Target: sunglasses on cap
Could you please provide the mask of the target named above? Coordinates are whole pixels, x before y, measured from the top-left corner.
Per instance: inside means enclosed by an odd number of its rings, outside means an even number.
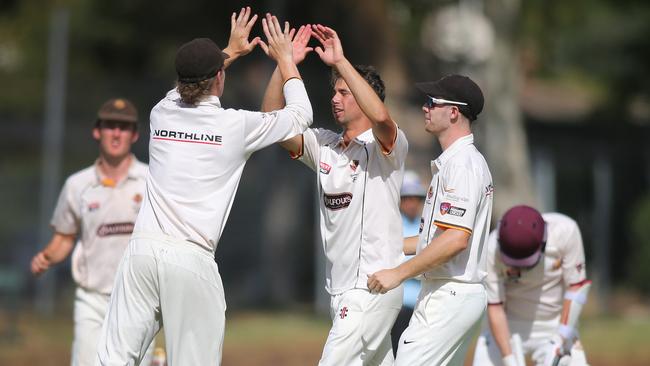
[[[426,102],[425,101],[425,106],[428,108],[432,108],[437,105],[446,105],[444,104],[456,105],[467,106],[468,104],[464,102],[452,101],[444,99],[427,96],[428,98]]]

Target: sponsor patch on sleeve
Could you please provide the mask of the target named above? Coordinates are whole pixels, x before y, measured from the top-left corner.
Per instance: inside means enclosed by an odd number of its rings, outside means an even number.
[[[443,215],[449,214],[449,215],[461,217],[465,215],[466,209],[459,207],[451,205],[451,203],[447,202],[442,202],[440,206],[440,213]]]

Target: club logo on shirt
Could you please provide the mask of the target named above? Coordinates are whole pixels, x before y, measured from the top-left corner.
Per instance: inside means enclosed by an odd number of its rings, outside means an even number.
[[[344,306],[345,307],[341,308],[340,313],[339,315],[341,319],[343,319],[347,317],[348,309],[348,308]]]
[[[331,169],[331,166],[328,164],[321,161],[319,164],[320,168],[320,173],[325,174],[329,174]]]
[[[422,233],[424,226],[424,217],[421,217],[419,228],[419,233]]]
[[[323,199],[326,207],[331,210],[337,210],[346,208],[350,205],[353,195],[350,193],[347,192],[343,193],[330,195],[328,194],[324,194]]]
[[[141,203],[141,202],[143,198],[141,194],[137,193],[136,193],[133,198],[133,201],[136,203]]]
[[[134,223],[130,222],[121,222],[123,223],[118,223],[102,224],[97,230],[97,236],[102,237],[114,235],[119,235],[132,234],[134,227]]]
[[[100,207],[100,203],[98,202],[92,202],[88,204],[88,211],[91,212],[92,212],[99,209]]]
[[[510,267],[506,268],[505,273],[507,281],[512,282],[518,282],[521,276],[521,270],[518,268],[513,267]]]
[[[448,202],[442,202],[440,206],[440,213],[443,215],[447,214],[460,217],[464,216],[466,209],[450,205],[452,204]]]
[[[354,173],[355,171],[356,173],[357,168],[359,164],[359,160],[352,160],[352,162],[350,163],[350,167]]]

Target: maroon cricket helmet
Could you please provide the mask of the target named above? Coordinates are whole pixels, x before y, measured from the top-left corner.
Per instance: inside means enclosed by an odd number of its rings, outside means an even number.
[[[546,239],[545,230],[545,223],[541,215],[536,209],[523,205],[519,205],[511,208],[504,214],[500,222],[498,232],[498,240],[502,261],[507,265],[515,267],[530,267],[535,265],[539,260],[543,251]]]

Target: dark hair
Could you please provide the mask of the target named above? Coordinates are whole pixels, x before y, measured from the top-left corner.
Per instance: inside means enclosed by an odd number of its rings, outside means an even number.
[[[187,104],[196,105],[203,99],[210,94],[210,90],[214,81],[216,77],[212,77],[198,82],[187,83],[185,82],[177,81],[176,86],[177,90],[180,95],[182,102]]]
[[[373,89],[378,96],[381,100],[383,102],[385,98],[385,88],[384,83],[377,71],[373,66],[367,65],[353,65],[354,69],[360,74]],[[342,76],[334,69],[332,69],[331,80],[330,79],[331,85],[333,88],[336,82]]]

